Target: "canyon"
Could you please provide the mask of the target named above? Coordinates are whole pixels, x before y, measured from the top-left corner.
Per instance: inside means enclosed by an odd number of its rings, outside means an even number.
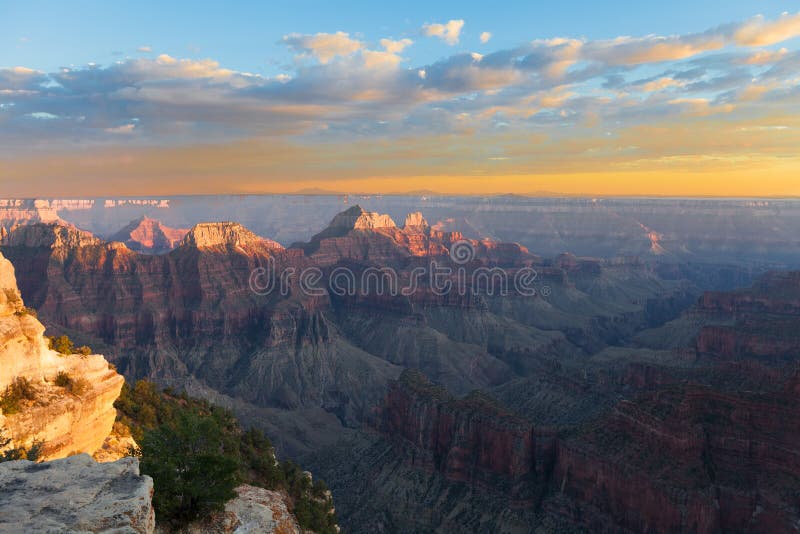
[[[328,226],[308,232],[308,241],[268,238],[237,223],[197,223],[169,248],[138,250],[59,221],[19,224],[2,236],[0,250],[17,268],[22,295],[50,330],[101,350],[126,378],[148,378],[233,409],[242,421],[264,428],[281,453],[298,459],[329,482],[345,531],[362,532],[586,530],[605,532],[683,531],[793,531],[800,517],[790,489],[798,487],[797,355],[798,275],[748,260],[727,261],[718,243],[689,248],[702,261],[684,262],[685,243],[649,220],[640,248],[626,222],[619,227],[618,244],[596,243],[597,257],[566,253],[551,241],[505,242],[439,220],[433,225],[415,208],[402,218],[353,206],[331,216]],[[408,293],[385,291],[382,269],[390,269],[401,287],[434,261],[450,269],[451,292],[435,291],[429,270],[419,277],[420,285]],[[483,269],[498,269],[509,281],[530,270],[536,274],[531,291],[502,291],[502,277],[464,285]],[[311,289],[295,275],[268,291],[254,290],[252,274],[262,269],[274,283],[279,273],[318,272]],[[345,269],[352,274],[347,291],[338,291],[323,282]],[[601,233],[610,202],[600,202],[591,226]],[[765,252],[772,261],[793,261],[790,245],[784,258]],[[654,200],[648,211],[653,218],[666,203]],[[592,236],[570,237],[587,249]],[[689,207],[725,208],[710,201]],[[456,256],[456,244],[468,253]]]

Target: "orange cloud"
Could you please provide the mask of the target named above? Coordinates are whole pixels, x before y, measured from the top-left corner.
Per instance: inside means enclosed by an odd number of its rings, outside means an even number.
[[[796,37],[800,36],[800,13],[792,15],[784,12],[779,19],[772,21],[768,21],[761,15],[755,17],[738,28],[734,34],[734,39],[737,44],[748,46],[766,46],[774,44]]]

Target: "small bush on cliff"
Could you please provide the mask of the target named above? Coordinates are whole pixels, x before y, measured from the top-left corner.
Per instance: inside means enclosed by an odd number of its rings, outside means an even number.
[[[4,414],[9,415],[14,414],[19,412],[21,408],[21,402],[24,400],[32,401],[36,399],[36,390],[30,381],[24,377],[16,377],[12,383],[7,386],[3,394],[0,398],[0,408]]]
[[[55,385],[64,388],[69,392],[77,396],[83,395],[90,387],[88,381],[82,378],[74,379],[69,374],[64,371],[59,371],[55,379]]]
[[[74,344],[67,335],[49,337],[49,348],[59,353],[67,355],[73,354],[74,350]]]
[[[23,306],[20,310],[16,311],[15,314],[17,316],[22,316],[29,315],[34,317],[38,317],[38,315],[35,309],[29,307]]]
[[[235,497],[234,489],[239,483],[239,460],[235,445],[225,433],[223,423],[212,415],[203,415],[189,411],[179,414],[174,422],[162,425],[154,430],[146,432],[141,444],[141,471],[153,478],[155,491],[153,500],[157,516],[175,525],[184,525],[213,511],[221,510],[227,501]]]

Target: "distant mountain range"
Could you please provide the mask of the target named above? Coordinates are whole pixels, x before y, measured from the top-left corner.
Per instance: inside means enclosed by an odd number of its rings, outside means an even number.
[[[136,244],[121,229],[142,217],[157,220],[163,228],[186,229],[205,221],[237,221],[262,236],[286,245],[307,240],[338,213],[357,203],[399,221],[409,212],[420,211],[435,229],[460,232],[467,237],[519,243],[538,255],[551,257],[563,252],[605,258],[625,256],[660,256],[664,261],[719,262],[753,265],[800,266],[800,239],[796,231],[800,224],[800,201],[789,199],[665,199],[619,198],[547,198],[518,196],[480,197],[430,196],[422,193],[410,196],[294,195],[264,196],[250,195],[221,197],[193,196],[151,199],[44,200],[9,200],[0,202],[0,226],[6,231],[18,224],[62,220],[102,237]],[[153,236],[147,237],[150,230],[140,229],[142,251],[151,248],[147,244],[160,230],[152,228]],[[165,245],[171,239],[165,234],[156,240]]]

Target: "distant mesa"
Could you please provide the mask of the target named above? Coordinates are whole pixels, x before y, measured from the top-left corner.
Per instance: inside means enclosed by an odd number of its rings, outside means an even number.
[[[238,246],[238,247],[256,245],[281,251],[284,247],[275,241],[258,236],[239,223],[229,222],[210,222],[196,224],[183,238],[180,245],[195,248],[204,248]]]
[[[8,246],[22,246],[32,248],[50,248],[54,249],[79,247],[104,244],[104,241],[89,233],[63,221],[55,223],[35,223],[16,226],[2,237],[2,244]]]
[[[387,228],[396,228],[396,225],[389,215],[366,211],[358,205],[352,207],[336,215],[326,229],[312,237],[312,241],[317,241],[324,238],[333,237],[341,237],[353,230],[371,230]]]
[[[48,203],[42,201],[30,199],[0,199],[0,227],[8,231],[17,226],[34,223],[54,223],[58,222],[66,224],[58,215],[56,209],[52,208]]]
[[[131,250],[148,253],[163,253],[171,250],[178,246],[189,231],[188,229],[172,228],[165,225],[157,220],[144,216],[134,220],[109,238],[112,241],[122,242]]]

